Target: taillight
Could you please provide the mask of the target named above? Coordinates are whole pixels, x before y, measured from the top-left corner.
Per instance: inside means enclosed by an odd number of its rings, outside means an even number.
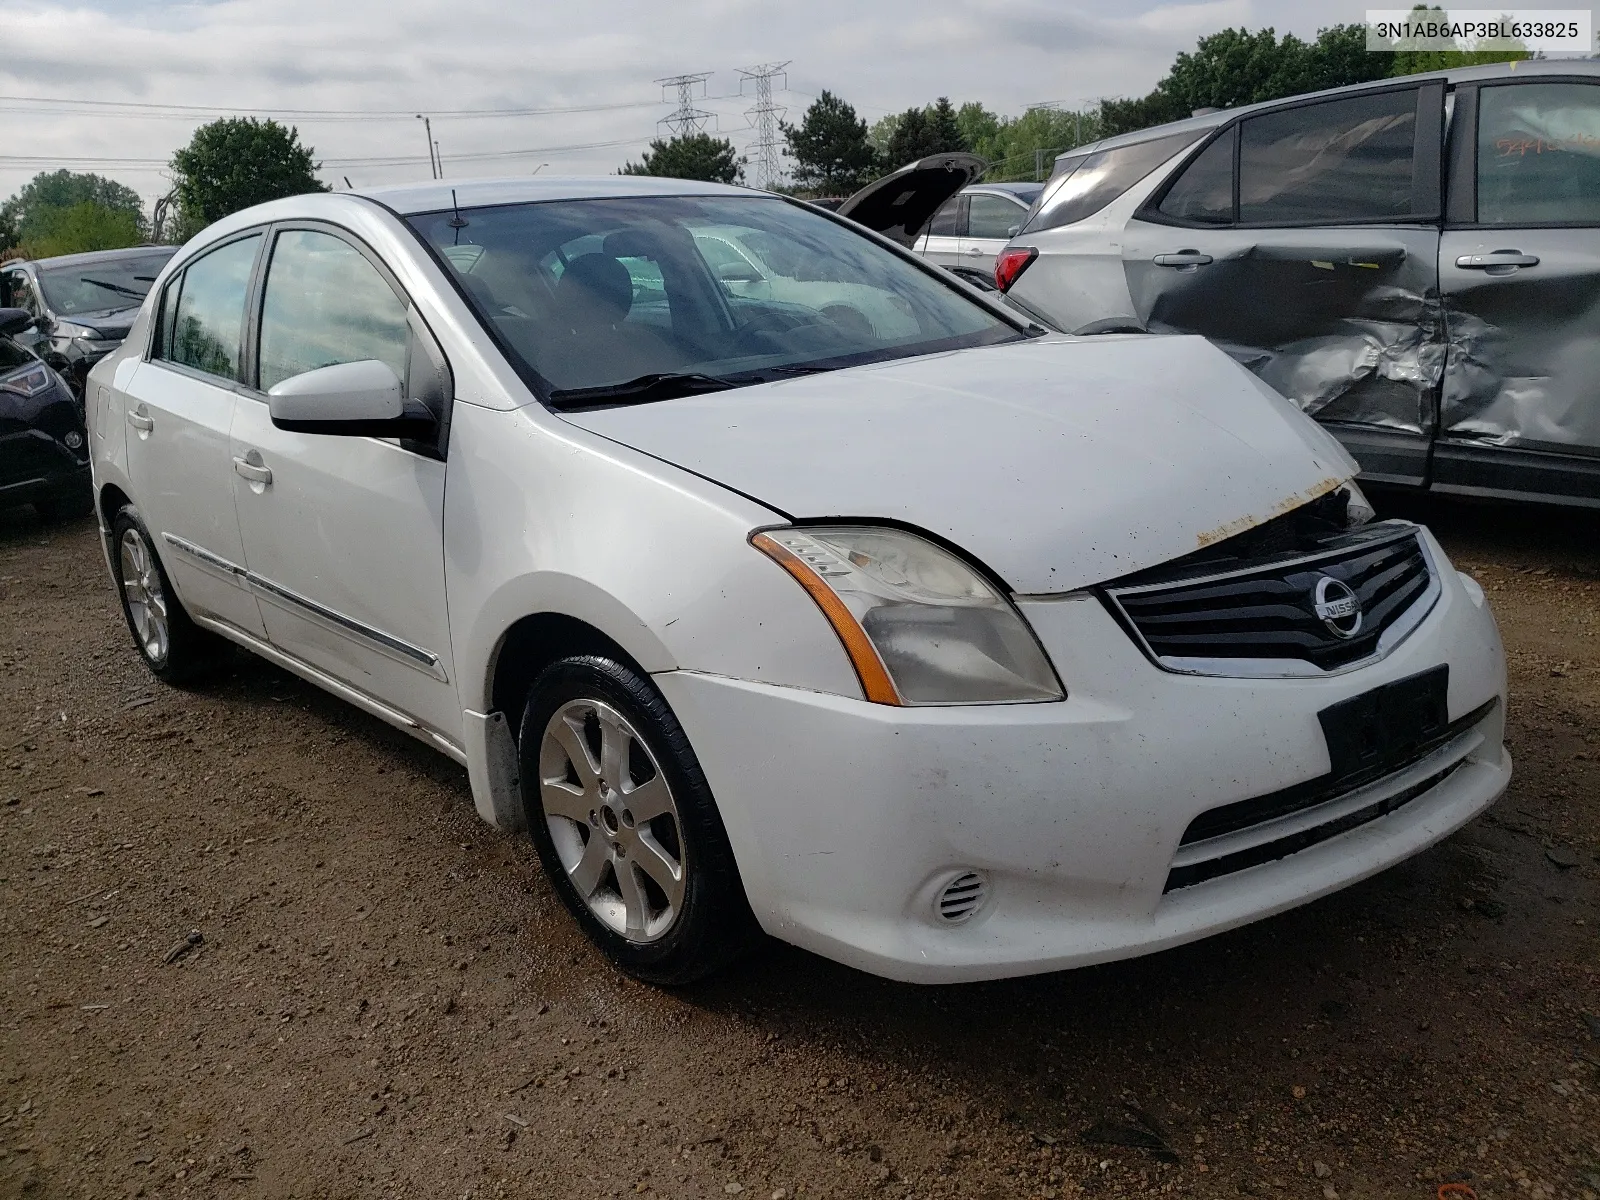
[[[1000,252],[996,260],[995,273],[995,284],[1001,292],[1007,292],[1023,272],[1038,256],[1038,249],[1031,247],[1007,247]]]

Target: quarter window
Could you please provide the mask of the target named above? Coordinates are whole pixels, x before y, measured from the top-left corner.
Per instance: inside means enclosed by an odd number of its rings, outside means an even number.
[[[1157,210],[1164,216],[1185,223],[1203,225],[1227,225],[1233,222],[1233,183],[1234,131],[1230,128],[1217,138],[1186,167],[1169,188]]]
[[[245,299],[261,238],[258,233],[227,244],[196,259],[186,267],[179,282],[171,330],[161,358],[231,381],[239,378]],[[169,304],[174,291],[170,287],[167,293]]]
[[[1349,97],[1267,113],[1244,121],[1240,129],[1239,219],[1242,224],[1317,225],[1409,219],[1413,210],[1413,160],[1416,143],[1418,92],[1409,90]]]
[[[1544,83],[1485,87],[1480,91],[1477,160],[1477,218],[1480,223],[1516,226],[1547,224],[1600,224],[1600,87],[1574,83]]]
[[[375,359],[391,367],[399,379],[406,379],[408,334],[407,308],[371,262],[351,244],[329,233],[311,230],[288,230],[278,235],[267,277],[261,320],[259,386],[263,391],[293,376],[326,366]]]
[[[1022,223],[1026,209],[1003,197],[991,194],[976,193],[969,196],[969,210],[967,236],[977,238],[1007,240]]]
[[[1066,169],[1058,159],[1057,173],[1048,184],[1034,214],[1022,232],[1036,232],[1074,223],[1097,213],[1145,177],[1158,166],[1194,143],[1200,133],[1175,134],[1097,152],[1072,160],[1076,165]]]

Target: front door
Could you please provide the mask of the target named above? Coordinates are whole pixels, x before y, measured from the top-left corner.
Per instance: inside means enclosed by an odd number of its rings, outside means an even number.
[[[1425,482],[1443,353],[1437,289],[1438,219],[1443,85],[1391,89],[1289,106],[1244,119],[1219,131],[1125,227],[1122,258],[1135,311],[1152,331],[1203,334],[1341,437],[1371,479],[1416,485]]]
[[[263,236],[258,232],[226,243],[189,263],[164,289],[157,337],[150,360],[137,364],[113,412],[121,410],[127,423],[126,440],[128,469],[143,521],[180,598],[191,616],[221,621],[258,637],[264,634],[260,611],[245,582],[245,559],[234,503],[229,438],[238,396],[246,298]]]
[[[966,231],[961,243],[961,264],[979,272],[992,279],[998,254],[1021,227],[1027,212],[1027,207],[1002,195],[994,193],[974,192],[969,194]]]
[[[1543,495],[1560,500],[1600,504],[1600,81],[1501,81],[1461,90],[1456,107],[1463,135],[1452,147],[1452,197],[1440,251],[1441,285],[1448,339],[1434,485],[1442,490]]]
[[[364,248],[329,228],[287,228],[276,231],[261,298],[257,363],[259,389],[241,397],[232,433],[233,488],[252,586],[258,597],[271,643],[459,744],[462,712],[456,695],[445,601],[443,557],[444,462],[436,449],[376,438],[288,432],[273,426],[264,393],[281,380],[327,365],[372,359],[387,363],[409,387],[428,362],[419,342],[427,333],[412,317],[405,297]]]
[[[0,307],[24,309],[34,316],[37,325],[11,336],[11,340],[38,353],[48,349],[40,344],[47,340],[49,319],[35,283],[24,268],[16,266],[0,273]]]

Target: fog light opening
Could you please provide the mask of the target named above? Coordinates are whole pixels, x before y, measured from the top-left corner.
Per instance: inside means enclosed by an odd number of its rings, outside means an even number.
[[[935,916],[942,924],[953,925],[965,923],[978,913],[985,903],[988,895],[988,883],[986,877],[979,872],[969,871],[956,876],[939,891],[934,901]]]

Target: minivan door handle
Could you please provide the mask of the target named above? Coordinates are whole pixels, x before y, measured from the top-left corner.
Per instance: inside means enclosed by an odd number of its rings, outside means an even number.
[[[1455,260],[1455,264],[1459,269],[1480,270],[1492,270],[1496,268],[1536,267],[1541,260],[1536,256],[1525,254],[1514,250],[1499,250],[1483,254],[1462,255]]]
[[[155,422],[144,410],[142,403],[138,408],[127,410],[126,417],[128,424],[140,433],[148,433],[153,430]]]
[[[257,451],[251,451],[246,457],[234,457],[233,461],[235,472],[252,484],[270,485],[273,478],[272,470],[265,465]]]
[[[1213,261],[1212,256],[1192,249],[1186,249],[1175,252],[1158,254],[1153,257],[1153,263],[1160,266],[1177,268],[1196,267],[1209,264]]]

